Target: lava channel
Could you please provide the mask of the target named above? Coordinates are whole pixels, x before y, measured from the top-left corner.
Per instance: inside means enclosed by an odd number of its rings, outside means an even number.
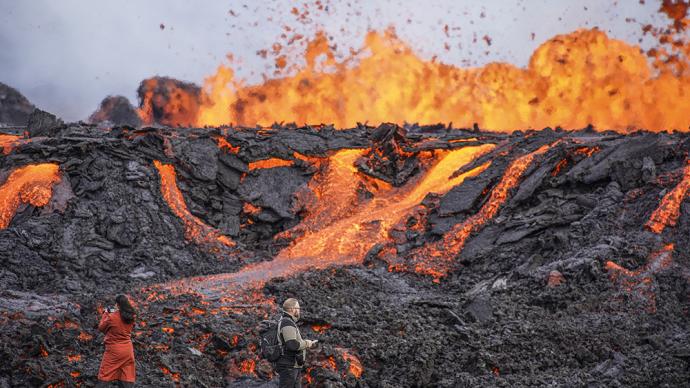
[[[50,163],[29,165],[15,169],[0,188],[0,229],[4,229],[8,227],[21,202],[22,203],[27,203],[38,208],[47,205],[52,197],[53,186],[60,181],[59,165]]]

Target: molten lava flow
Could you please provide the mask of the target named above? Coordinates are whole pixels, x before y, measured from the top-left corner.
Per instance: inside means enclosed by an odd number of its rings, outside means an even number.
[[[349,371],[354,377],[359,378],[361,377],[363,370],[362,365],[358,357],[352,354],[346,350],[341,348],[336,348],[340,353],[342,358],[349,364]]]
[[[684,167],[682,179],[679,184],[672,190],[665,195],[657,209],[652,214],[649,220],[645,225],[648,229],[658,234],[662,232],[666,226],[675,226],[680,214],[680,206],[683,201],[690,186],[690,162]]]
[[[294,161],[281,159],[277,158],[268,158],[270,159],[265,159],[252,162],[249,163],[249,169],[251,170],[272,168],[277,167],[292,166],[294,163]]]
[[[527,68],[519,68],[506,63],[492,63],[480,68],[463,68],[421,59],[390,30],[384,33],[371,32],[366,37],[363,50],[337,63],[324,33],[318,34],[305,51],[306,66],[291,76],[279,79],[270,79],[259,85],[248,86],[236,79],[232,69],[222,66],[204,83],[205,94],[196,121],[197,125],[218,125],[232,123],[249,126],[285,121],[300,123],[332,123],[341,128],[354,126],[358,122],[380,123],[387,122],[453,123],[468,127],[475,123],[490,130],[509,131],[522,128],[537,128],[560,126],[571,129],[594,125],[598,128],[625,131],[635,128],[655,130],[675,129],[687,130],[690,120],[686,112],[690,111],[690,75],[662,69],[654,71],[638,47],[610,38],[602,31],[593,28],[556,36],[544,43],[533,53]]]
[[[568,160],[566,159],[561,159],[554,168],[551,173],[551,176],[555,177],[555,176],[559,175],[562,169],[568,165]]]
[[[165,287],[180,292],[196,292],[208,297],[224,295],[230,290],[246,287],[260,287],[267,280],[312,268],[320,269],[335,265],[349,265],[361,262],[365,255],[377,242],[385,241],[391,226],[395,224],[431,192],[443,194],[469,177],[476,176],[488,167],[489,162],[453,178],[448,179],[459,168],[494,148],[494,145],[469,147],[443,152],[438,161],[419,179],[413,179],[405,185],[398,188],[388,187],[371,200],[361,203],[357,193],[360,183],[367,179],[352,164],[362,154],[361,150],[342,150],[331,157],[321,176],[313,179],[319,183],[315,194],[319,199],[314,208],[310,209],[301,226],[301,236],[285,249],[272,261],[249,265],[238,272],[193,278],[171,283]]]
[[[357,191],[358,183],[362,178],[352,163],[360,153],[347,150],[335,155],[333,160],[335,164],[323,181],[323,190],[316,193],[319,198],[316,209],[312,209],[303,222],[308,226],[305,234],[292,245],[281,252],[274,262],[286,262],[290,265],[308,256],[314,258],[314,266],[322,268],[331,264],[351,264],[358,263],[375,243],[386,240],[390,227],[415,206],[430,192],[443,194],[469,177],[481,173],[489,164],[484,165],[450,180],[450,175],[460,167],[470,162],[478,156],[492,149],[493,144],[476,147],[468,147],[448,152],[429,169],[421,180],[414,180],[400,188],[387,187],[368,202],[358,204]]]
[[[238,146],[234,146],[222,136],[215,136],[214,138],[216,139],[219,148],[222,149],[226,150],[231,153],[235,154],[239,153],[240,149],[240,147]]]
[[[627,292],[642,298],[647,305],[647,311],[653,314],[656,310],[656,304],[655,293],[653,289],[653,276],[670,266],[672,262],[672,256],[674,248],[674,244],[667,244],[661,249],[652,253],[643,267],[636,270],[629,270],[611,261],[607,261],[606,265],[611,281],[618,284]]]
[[[161,193],[164,199],[174,214],[182,220],[185,227],[185,232],[186,238],[200,244],[208,244],[219,243],[224,246],[233,248],[236,244],[229,238],[223,235],[215,229],[207,225],[202,221],[190,213],[184,200],[183,196],[176,183],[176,174],[173,165],[165,165],[156,160],[154,164],[158,171],[161,179]]]
[[[535,151],[519,157],[511,163],[505,172],[501,180],[491,192],[489,198],[478,212],[461,223],[456,225],[444,235],[443,239],[437,243],[428,245],[416,252],[413,259],[416,263],[414,270],[419,273],[431,275],[437,280],[446,275],[451,262],[462,250],[469,235],[482,228],[484,224],[496,215],[500,207],[506,200],[511,189],[517,186],[524,172],[536,156],[544,153],[552,146],[544,145]]]
[[[36,207],[41,207],[48,204],[52,196],[53,185],[60,181],[59,169],[58,165],[49,163],[41,164],[29,165],[15,169],[0,187],[0,229],[4,229],[8,227],[20,203],[28,203]]]
[[[5,156],[6,155],[10,154],[12,150],[20,141],[21,137],[17,135],[0,134],[0,148]]]

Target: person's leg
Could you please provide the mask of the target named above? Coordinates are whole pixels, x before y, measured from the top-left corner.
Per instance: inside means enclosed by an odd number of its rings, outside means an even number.
[[[293,373],[294,368],[283,367],[278,369],[277,371],[279,375],[279,388],[295,388],[294,382],[295,382]]]
[[[95,388],[106,388],[111,387],[111,382],[107,381],[98,380],[97,385],[96,383]]]
[[[301,380],[301,369],[294,369],[295,373],[295,383],[294,387],[296,388],[300,388],[302,387]]]
[[[134,383],[132,382],[118,381],[118,384],[120,388],[130,388],[134,387]]]

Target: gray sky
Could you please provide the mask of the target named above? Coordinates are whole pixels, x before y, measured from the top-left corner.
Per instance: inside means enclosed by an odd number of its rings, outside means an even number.
[[[382,30],[393,25],[399,36],[426,59],[436,55],[440,61],[461,66],[477,66],[493,61],[505,61],[524,67],[535,48],[550,37],[580,28],[598,27],[614,37],[636,45],[642,37],[640,23],[658,24],[665,18],[658,14],[659,1],[649,0],[642,4],[637,0],[606,1],[601,0],[486,0],[482,2],[467,0],[343,0],[322,0],[323,10],[317,9],[315,2],[214,0],[198,1],[170,0],[126,0],[110,1],[76,0],[0,0],[0,81],[15,87],[40,108],[57,114],[68,121],[84,119],[95,110],[102,99],[109,94],[122,94],[136,104],[136,88],[142,79],[155,75],[169,76],[201,84],[221,63],[228,64],[227,54],[233,54],[233,66],[239,75],[250,83],[260,82],[262,74],[273,74],[274,57],[263,58],[256,53],[279,41],[293,57],[301,52],[300,41],[290,46],[284,44],[295,32],[310,37],[320,28],[330,36],[341,54],[361,47],[365,33],[370,29]],[[309,14],[300,18],[307,2]],[[482,38],[486,35],[491,38],[491,46]],[[298,15],[291,13],[293,7],[297,7]],[[637,22],[626,22],[626,18],[633,18]]]

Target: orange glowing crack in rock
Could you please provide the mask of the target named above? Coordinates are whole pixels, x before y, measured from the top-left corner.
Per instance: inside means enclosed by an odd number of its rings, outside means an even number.
[[[611,261],[607,261],[605,265],[610,277],[611,281],[620,285],[625,291],[641,298],[647,306],[647,311],[651,313],[656,312],[656,296],[653,287],[653,276],[672,265],[672,256],[674,248],[674,244],[667,244],[661,249],[652,253],[647,260],[646,264],[642,268],[635,270],[629,270]]]
[[[163,164],[157,160],[153,163],[159,173],[161,180],[161,194],[171,210],[176,216],[182,220],[185,228],[185,238],[198,244],[208,244],[219,243],[224,246],[229,247],[235,247],[236,243],[226,236],[222,235],[219,231],[207,225],[201,220],[190,213],[184,200],[183,196],[176,183],[176,174],[173,166]]]
[[[626,131],[642,128],[657,131],[668,129],[686,130],[689,124],[690,99],[686,98],[690,85],[687,73],[677,75],[668,70],[655,71],[638,47],[609,37],[602,31],[595,29],[581,29],[568,34],[555,36],[542,44],[532,55],[527,67],[523,69],[507,63],[491,63],[479,68],[463,68],[421,58],[391,30],[384,32],[371,32],[366,36],[363,49],[338,63],[329,45],[326,34],[320,33],[309,43],[304,54],[306,66],[283,78],[269,79],[259,85],[246,85],[236,78],[233,69],[222,65],[205,82],[202,103],[190,100],[189,112],[198,110],[197,126],[233,123],[246,126],[269,125],[274,122],[332,123],[339,128],[353,127],[357,122],[381,123],[386,122],[417,122],[426,124],[452,121],[455,125],[470,127],[474,122],[489,130],[510,131],[517,129],[561,126],[568,129],[582,128],[592,123],[596,128]]]
[[[683,169],[683,175],[679,184],[666,194],[662,199],[659,206],[654,211],[645,225],[648,229],[658,234],[662,232],[667,226],[675,226],[680,214],[680,206],[690,188],[690,160]]]
[[[21,202],[22,203],[27,203],[33,206],[40,207],[47,205],[52,197],[53,186],[60,181],[59,168],[58,164],[46,163],[44,164],[29,165],[22,167],[16,168],[9,176],[5,182],[0,187],[0,229],[4,229],[8,227]]]
[[[444,235],[443,239],[435,244],[431,244],[419,249],[413,256],[415,272],[431,275],[436,279],[446,276],[450,263],[462,250],[469,236],[483,227],[484,224],[495,216],[502,204],[506,201],[509,191],[517,186],[524,172],[530,165],[535,157],[546,152],[553,145],[544,145],[534,151],[519,157],[511,163],[505,172],[501,180],[491,192],[490,197],[478,212],[461,223],[456,225]]]
[[[271,158],[250,162],[248,166],[250,170],[264,169],[277,167],[292,166],[294,163],[294,161],[277,158]]]
[[[321,269],[334,265],[350,265],[360,263],[367,252],[378,242],[385,240],[390,229],[411,209],[420,203],[429,192],[443,194],[469,177],[478,175],[488,167],[488,163],[454,178],[448,179],[456,170],[493,149],[494,145],[489,144],[443,152],[441,157],[429,169],[423,177],[411,181],[399,188],[389,187],[367,202],[358,203],[357,189],[363,177],[353,164],[363,151],[359,150],[341,150],[330,158],[323,176],[313,178],[319,180],[320,189],[317,194],[319,200],[304,220],[303,235],[282,251],[274,260],[250,265],[235,273],[206,276],[186,279],[168,284],[168,288],[184,292],[197,292],[207,297],[223,295],[230,289],[245,287],[260,287],[264,282],[276,277],[285,276],[311,268]]]

